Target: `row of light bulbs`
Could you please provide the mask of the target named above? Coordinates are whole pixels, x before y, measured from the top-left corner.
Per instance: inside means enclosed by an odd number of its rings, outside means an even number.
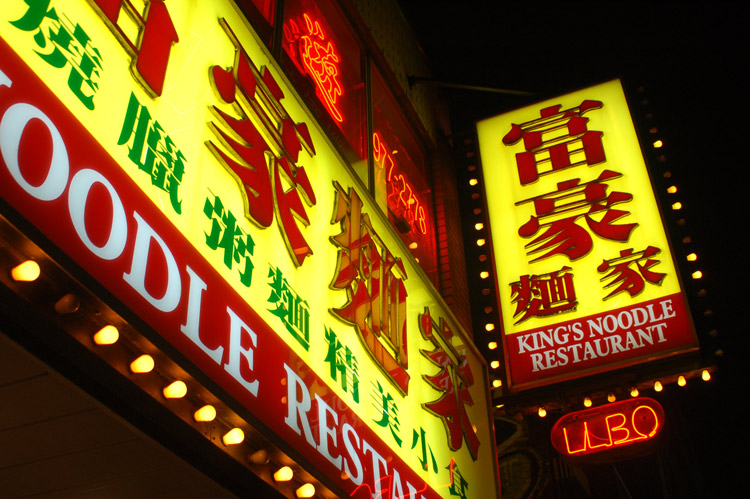
[[[17,282],[32,282],[39,278],[41,271],[37,262],[33,260],[27,260],[11,268],[11,278]],[[120,338],[119,331],[116,326],[110,324],[99,329],[93,336],[94,343],[99,346],[106,346],[115,344]],[[155,367],[154,358],[148,354],[141,354],[129,364],[129,371],[134,374],[145,374],[153,371]],[[188,392],[187,384],[181,380],[175,380],[162,389],[162,395],[169,400],[184,398]],[[216,408],[209,403],[197,409],[193,414],[194,422],[205,423],[214,421],[217,416]],[[231,446],[241,444],[245,439],[245,432],[240,427],[233,427],[220,438],[225,446]],[[294,470],[288,466],[282,466],[272,474],[275,482],[290,482],[294,476]],[[316,491],[315,486],[311,483],[305,483],[294,491],[298,498],[312,498]],[[265,459],[256,461],[259,463],[268,461],[267,451],[258,451],[264,453]],[[255,461],[251,455],[251,461]]]
[[[486,246],[487,242],[486,238],[482,236],[482,232],[485,227],[484,221],[478,221],[473,225],[479,236],[475,239],[477,247],[482,248]],[[484,324],[485,331],[496,338],[495,334],[496,324],[491,321]],[[488,358],[491,370],[495,371],[499,369],[501,365],[500,361],[496,359],[490,360]],[[498,342],[494,339],[487,343],[488,350],[492,352],[496,352],[498,348]],[[494,377],[491,382],[492,388],[497,389],[502,388],[502,380],[498,377]],[[481,270],[479,276],[481,280],[487,280],[490,276],[489,270]],[[479,186],[479,180],[476,176],[469,179],[469,186],[474,187]],[[490,294],[485,291],[491,291],[491,285],[483,286],[483,294]],[[476,215],[482,215],[482,208],[475,208],[473,212]],[[484,254],[480,255],[480,262],[487,262],[487,256]],[[470,172],[476,171],[476,165],[472,164],[468,168]],[[472,193],[472,199],[478,199],[478,193]],[[488,313],[492,313],[492,308],[488,307],[484,310]]]
[[[653,386],[654,392],[659,392],[663,391],[663,383],[659,380],[655,380]],[[708,381],[711,379],[711,375],[708,369],[703,369],[701,373],[701,379],[704,381]],[[539,417],[543,418],[547,416],[547,411],[543,404],[540,404],[537,412]],[[677,379],[677,385],[683,387],[687,385],[687,380],[684,375],[680,375]],[[583,400],[583,406],[586,408],[590,408],[593,404],[592,400],[589,396],[585,396]],[[634,398],[639,396],[640,393],[637,387],[634,386],[630,388],[630,396]],[[609,392],[607,396],[608,402],[611,403],[617,401],[614,392]]]

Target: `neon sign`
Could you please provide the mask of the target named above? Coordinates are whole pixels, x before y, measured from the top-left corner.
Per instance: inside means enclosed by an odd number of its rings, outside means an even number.
[[[289,23],[289,27],[284,26],[285,37],[292,43],[297,43],[299,54],[305,71],[314,81],[319,95],[330,115],[339,123],[344,121],[343,115],[338,107],[338,99],[343,93],[339,78],[339,57],[333,44],[330,40],[326,41],[326,35],[318,21],[313,21],[308,14],[303,13],[305,33],[292,18]]]
[[[552,443],[556,450],[566,456],[586,455],[623,447],[651,440],[658,435],[664,425],[664,411],[657,401],[647,398],[636,398],[569,414],[560,419],[554,426],[551,433]]]
[[[415,195],[414,187],[403,174],[394,174],[393,170],[396,164],[379,132],[374,132],[373,137],[373,148],[375,161],[386,173],[386,180],[389,192],[387,200],[388,206],[396,216],[406,220],[410,227],[415,227],[422,234],[427,234],[426,212],[424,206]]]

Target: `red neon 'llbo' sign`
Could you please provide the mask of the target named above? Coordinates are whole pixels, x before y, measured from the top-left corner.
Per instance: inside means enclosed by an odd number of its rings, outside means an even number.
[[[585,455],[647,441],[653,439],[662,429],[664,422],[664,410],[658,402],[649,398],[635,398],[565,415],[552,427],[551,438],[554,448],[563,455],[572,456]]]

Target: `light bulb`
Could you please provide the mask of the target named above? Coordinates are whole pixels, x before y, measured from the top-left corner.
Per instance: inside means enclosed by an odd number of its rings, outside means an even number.
[[[654,389],[656,392],[660,392],[663,390],[663,386],[661,382],[657,380],[654,384]]]
[[[315,488],[313,484],[309,483],[305,483],[294,492],[298,498],[312,498],[315,494]]]
[[[118,330],[115,326],[111,325],[107,325],[100,329],[93,337],[94,343],[98,345],[109,345],[113,344],[117,342],[119,338],[119,334]]]
[[[682,387],[686,386],[686,378],[682,375],[680,375],[677,382],[680,387]]]
[[[239,428],[234,428],[222,436],[222,440],[224,444],[228,446],[231,445],[235,445],[239,444],[244,441],[244,432]]]
[[[26,282],[30,282],[36,280],[40,274],[40,268],[37,262],[30,260],[26,260],[12,269],[11,272],[11,276],[15,281]]]
[[[133,361],[130,365],[131,372],[136,373],[147,373],[153,370],[154,366],[154,360],[150,355],[144,354],[139,357]]]
[[[546,408],[545,410],[544,406],[539,406],[538,413],[539,417],[542,418],[546,417],[547,413]]]
[[[592,406],[592,402],[591,398],[587,396],[587,397],[584,398],[583,403],[584,407],[588,408]]]
[[[209,422],[213,421],[216,417],[216,412],[215,408],[211,405],[205,405],[196,411],[193,416],[196,422]]]
[[[293,470],[288,466],[284,466],[276,471],[273,476],[275,481],[279,482],[283,482],[290,481],[293,476]]]
[[[165,398],[171,399],[175,399],[184,397],[187,393],[187,386],[183,381],[177,380],[172,383],[163,389],[163,393]]]

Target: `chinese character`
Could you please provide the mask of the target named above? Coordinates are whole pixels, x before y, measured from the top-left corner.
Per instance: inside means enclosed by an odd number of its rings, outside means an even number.
[[[423,470],[428,471],[428,458],[427,454],[429,450],[429,456],[431,460],[432,468],[434,473],[438,473],[437,462],[430,446],[426,442],[426,434],[424,429],[421,427],[419,433],[414,429],[411,449],[413,450],[416,446],[418,442],[421,442],[421,457],[418,458],[422,466]]]
[[[543,233],[526,245],[529,255],[547,251],[542,255],[534,258],[531,263],[559,254],[564,254],[572,261],[584,256],[592,249],[593,243],[588,231],[577,224],[579,218],[584,217],[589,229],[602,238],[623,242],[628,240],[637,223],[623,224],[615,224],[616,221],[630,214],[626,211],[611,208],[615,205],[631,201],[633,197],[631,194],[617,191],[607,194],[608,185],[603,182],[619,178],[622,174],[605,169],[595,180],[581,184],[579,178],[557,183],[557,190],[532,198],[517,202],[516,205],[533,202],[535,213],[518,231],[519,235],[526,238],[535,236],[542,228]],[[592,216],[603,214],[598,221]]]
[[[393,398],[390,393],[386,393],[379,381],[376,381],[373,387],[373,396],[376,409],[381,415],[381,419],[374,422],[382,427],[390,430],[392,435],[398,446],[401,446],[402,440],[398,434],[400,430],[400,425],[398,417],[398,408]]]
[[[408,364],[406,330],[406,290],[404,284],[406,273],[402,262],[387,250],[371,226],[369,216],[362,213],[362,202],[352,187],[347,194],[338,183],[334,183],[337,193],[332,224],[339,224],[343,232],[331,238],[331,242],[338,248],[338,259],[331,287],[335,290],[346,290],[348,302],[342,307],[331,309],[331,313],[343,321],[356,327],[362,341],[374,359],[384,370],[401,393],[407,393],[409,376],[406,370]]]
[[[464,479],[457,466],[454,459],[451,457],[451,462],[445,469],[449,470],[450,476],[450,482],[449,491],[451,496],[457,496],[463,499],[467,499],[468,482]]]
[[[295,44],[305,71],[314,81],[319,95],[330,115],[338,122],[343,122],[344,118],[337,104],[338,99],[342,94],[342,88],[339,79],[339,72],[338,65],[340,61],[333,44],[330,40],[326,42],[326,36],[318,21],[313,21],[306,12],[303,16],[306,32],[302,33],[294,19],[289,20],[289,25],[284,25],[284,34],[290,44]]]
[[[92,46],[90,38],[77,22],[74,27],[72,23],[64,14],[59,16],[54,8],[49,9],[50,0],[25,0],[29,8],[22,18],[10,23],[22,31],[35,31],[33,38],[37,46],[45,51],[35,52],[46,62],[59,70],[69,64],[71,66],[68,81],[69,88],[88,109],[94,110],[93,98],[99,87],[98,80],[102,70],[102,60],[99,50]]]
[[[601,274],[611,269],[611,271],[599,280],[603,281],[607,279],[614,278],[610,283],[606,285],[605,289],[619,284],[616,288],[603,299],[608,299],[621,292],[626,291],[633,297],[642,292],[645,287],[644,280],[655,285],[660,285],[667,274],[652,271],[651,268],[661,262],[650,257],[660,253],[660,249],[649,245],[645,250],[633,253],[632,248],[620,251],[620,257],[604,261],[596,268]],[[630,267],[634,262],[638,270],[634,270]]]
[[[268,311],[280,318],[287,330],[307,351],[309,348],[309,334],[310,312],[309,306],[306,300],[302,300],[298,294],[291,288],[279,269],[269,265],[269,271],[268,276],[270,279],[269,285],[272,291],[267,301],[277,307]]]
[[[532,317],[542,317],[559,313],[575,310],[578,304],[573,283],[573,275],[567,272],[572,268],[565,266],[559,270],[544,275],[521,276],[520,280],[511,284],[512,303],[516,303],[515,317],[521,316],[515,325]]]
[[[303,123],[294,123],[281,103],[284,94],[271,74],[265,67],[258,71],[229,27],[224,23],[225,30],[236,47],[234,66],[226,70],[217,66],[211,68],[212,81],[219,97],[226,104],[231,104],[238,118],[224,112],[214,105],[213,109],[220,120],[210,124],[216,138],[207,144],[240,185],[245,205],[247,218],[261,228],[271,227],[275,212],[277,223],[294,264],[300,267],[312,251],[297,224],[310,225],[305,206],[314,206],[316,201],[312,186],[303,166],[298,164],[299,154],[303,149],[313,156],[315,152],[307,126]]]
[[[326,357],[324,361],[328,363],[330,367],[330,376],[336,382],[340,375],[341,388],[348,393],[351,386],[353,400],[359,404],[359,383],[358,364],[356,358],[348,347],[343,345],[338,339],[334,331],[326,327],[325,330],[325,335],[328,346]]]
[[[213,250],[220,248],[224,251],[224,265],[231,270],[234,263],[244,263],[240,272],[241,283],[247,287],[251,286],[252,278],[253,264],[250,258],[253,254],[254,248],[254,240],[238,226],[236,218],[230,211],[225,209],[219,197],[215,196],[213,204],[208,197],[204,205],[204,213],[211,221],[211,230],[206,235],[206,244]]]
[[[467,358],[452,345],[453,333],[441,316],[439,323],[435,323],[430,314],[429,308],[425,306],[425,312],[419,316],[421,333],[424,339],[429,341],[435,349],[430,351],[422,349],[422,354],[439,369],[437,374],[430,376],[423,376],[430,386],[441,393],[439,398],[422,406],[443,420],[450,449],[457,452],[462,446],[465,437],[468,449],[473,459],[477,460],[477,452],[480,444],[467,413],[465,404],[474,405],[468,388],[474,384],[473,376]]]
[[[585,112],[602,107],[602,101],[584,100],[580,106],[561,111],[561,104],[540,110],[540,118],[520,124],[513,124],[510,130],[503,139],[504,145],[513,145],[523,137],[525,152],[516,154],[517,167],[521,186],[538,181],[540,165],[548,163],[541,175],[583,164],[593,165],[606,161],[601,138],[603,133],[599,131],[589,131],[587,127],[588,119],[582,116]],[[583,159],[579,156],[583,152]]]
[[[164,191],[169,193],[171,204],[176,213],[181,213],[181,202],[178,191],[181,184],[185,168],[185,158],[181,151],[176,147],[170,136],[165,133],[159,122],[152,119],[147,107],[140,104],[135,95],[131,92],[130,100],[119,139],[118,145],[128,144],[129,150],[128,158],[141,170],[149,174],[153,185]]]
[[[92,0],[101,12],[105,20],[120,42],[122,47],[131,55],[131,70],[136,79],[151,96],[158,96],[162,94],[172,44],[177,43],[179,39],[164,0],[140,1],[140,9],[135,6],[133,0]],[[138,29],[138,35],[136,40],[131,39],[128,28],[124,29],[118,22],[119,19],[126,19],[122,26],[128,26],[134,22]],[[121,9],[124,15],[120,17]]]

